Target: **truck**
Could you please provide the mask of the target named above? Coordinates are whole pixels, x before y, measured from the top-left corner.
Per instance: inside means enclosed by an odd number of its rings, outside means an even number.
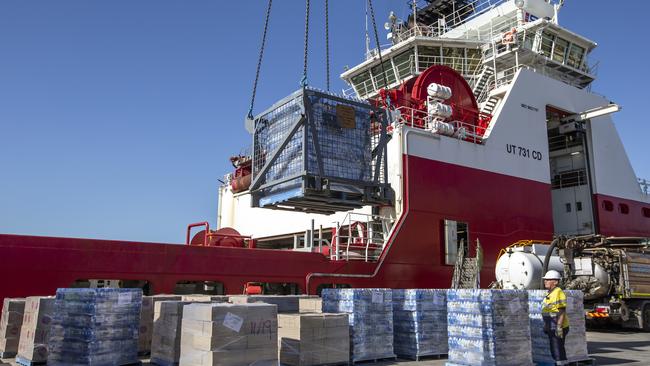
[[[565,289],[582,290],[584,294],[586,320],[592,324],[618,324],[626,328],[640,329],[650,332],[650,238],[638,237],[612,237],[592,234],[580,236],[556,236],[552,242],[536,241],[526,241],[518,242],[504,249],[498,259],[495,269],[496,281],[492,286],[498,288],[543,289],[542,276],[548,270],[556,270],[564,275],[560,286]]]

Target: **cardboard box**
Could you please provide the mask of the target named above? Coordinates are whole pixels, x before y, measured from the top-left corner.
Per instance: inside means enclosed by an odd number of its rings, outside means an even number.
[[[210,295],[196,294],[191,295],[183,295],[181,300],[189,302],[212,302],[225,303],[229,301],[229,296],[225,295]]]
[[[7,358],[15,356],[18,350],[25,305],[25,298],[5,298],[3,304],[2,312],[0,316],[0,353]]]
[[[276,365],[278,356],[278,343],[277,306],[263,303],[244,304],[240,305],[221,303],[211,304],[196,304],[186,305],[183,310],[180,347],[181,351],[180,366],[229,366],[254,364],[259,365]]]
[[[182,296],[176,295],[156,295],[152,296],[142,296],[142,305],[139,328],[138,349],[138,354],[146,354],[150,353],[151,349],[154,318],[154,307],[156,302],[174,300],[180,300]]]
[[[326,314],[312,313],[302,313],[298,314],[278,314],[278,334],[280,341],[279,358],[281,364],[300,366],[304,366],[324,364],[347,363],[350,359],[349,346],[349,329],[348,314],[342,314],[330,313]]]
[[[230,302],[234,304],[243,304],[260,302],[277,305],[278,309],[278,313],[297,313],[300,307],[299,304],[301,299],[307,299],[318,298],[317,296],[311,295],[235,295],[230,297]]]
[[[31,362],[44,362],[47,360],[48,340],[49,332],[53,317],[54,311],[55,297],[40,297],[36,296],[26,298],[24,313],[17,356]]]
[[[299,298],[299,312],[304,313],[322,313],[322,299],[318,297]]]
[[[151,362],[162,366],[173,365],[178,365],[180,357],[181,325],[183,310],[184,306],[191,303],[180,301],[160,301],[155,303],[154,308],[154,320],[151,351]]]

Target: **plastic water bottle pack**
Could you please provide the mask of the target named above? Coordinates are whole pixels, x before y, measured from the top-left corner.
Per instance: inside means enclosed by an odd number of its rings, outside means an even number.
[[[368,360],[375,360],[395,357],[393,350],[393,320],[392,293],[390,289],[324,289],[322,293],[322,310],[326,313],[348,313],[350,328],[350,349],[352,362]]]
[[[569,332],[565,341],[565,348],[568,361],[580,361],[588,359],[584,313],[583,292],[578,290],[564,290],[567,297],[567,306],[566,313],[569,319]],[[550,352],[550,348],[548,336],[543,332],[544,324],[542,317],[542,307],[543,301],[548,292],[547,290],[529,290],[529,302],[530,324],[532,343],[532,353],[533,361],[537,363],[551,364],[555,363]]]
[[[48,365],[119,366],[138,362],[137,348],[139,321],[142,298],[142,291],[138,289],[58,289],[56,296],[54,316],[49,339]]]
[[[398,356],[415,359],[424,356],[446,354],[448,350],[447,343],[447,315],[446,290],[418,289],[408,289],[404,290],[393,290],[394,350]]]
[[[532,365],[527,292],[522,290],[447,290],[448,344],[449,348],[447,365],[490,366],[525,366]]]

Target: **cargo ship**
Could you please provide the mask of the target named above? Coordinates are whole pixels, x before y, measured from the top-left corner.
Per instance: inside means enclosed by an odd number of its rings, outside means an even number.
[[[3,259],[0,298],[53,294],[59,287],[141,287],[146,294],[169,293],[235,294],[239,293],[314,294],[327,287],[449,288],[459,256],[482,258],[476,282],[486,287],[493,279],[499,250],[522,239],[550,240],[556,235],[650,236],[650,182],[636,177],[611,117],[620,107],[590,90],[596,75],[588,57],[597,44],[559,24],[560,3],[541,0],[430,0],[403,20],[392,14],[385,26],[391,45],[367,49],[366,58],[340,75],[350,88],[338,94],[306,87],[283,99],[245,123],[253,141],[250,153],[231,157],[233,172],[227,174],[219,191],[216,229],[205,222],[188,225],[186,245],[0,234],[0,254]]]

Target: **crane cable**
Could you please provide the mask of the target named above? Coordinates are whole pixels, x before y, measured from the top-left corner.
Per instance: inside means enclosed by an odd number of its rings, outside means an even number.
[[[260,72],[265,46],[270,16],[272,4],[272,0],[269,0],[268,3],[265,20],[258,61],[256,69],[256,73],[254,81],[251,99],[250,106],[247,116],[248,119],[253,120],[253,111],[256,94],[257,85],[259,80]]]
[[[310,0],[306,0],[305,26],[304,41],[304,54],[303,75],[301,81],[301,87],[307,87],[307,80],[308,58],[308,49],[309,27]]]
[[[382,72],[383,78],[384,88],[387,88],[388,84],[387,82],[386,73],[381,53],[381,51],[376,24],[374,11],[372,3],[372,0],[368,0],[368,4],[371,16],[371,19],[373,27],[376,45]]]
[[[325,32],[326,54],[326,81],[327,91],[330,91],[330,69],[329,34],[329,8],[328,4],[329,0],[325,0]]]

